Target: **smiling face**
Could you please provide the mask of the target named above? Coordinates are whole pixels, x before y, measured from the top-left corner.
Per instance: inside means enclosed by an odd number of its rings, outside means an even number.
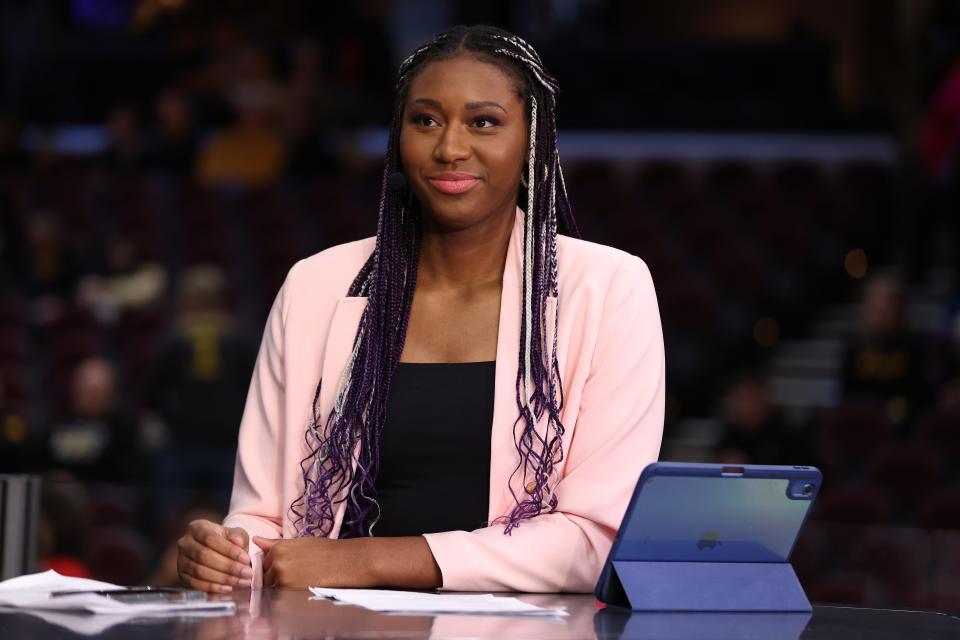
[[[514,214],[521,171],[527,155],[527,121],[524,102],[518,94],[517,82],[499,67],[466,53],[450,59],[430,63],[412,80],[405,102],[399,145],[401,160],[409,185],[424,209],[425,224],[439,229],[458,230]]]

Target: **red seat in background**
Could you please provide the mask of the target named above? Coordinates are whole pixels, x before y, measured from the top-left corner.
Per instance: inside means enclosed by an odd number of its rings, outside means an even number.
[[[893,504],[891,496],[881,488],[863,481],[852,481],[833,487],[826,481],[823,490],[814,503],[812,517],[815,521],[825,523],[838,523],[862,525],[875,524],[881,525],[888,523],[892,514]]]
[[[953,415],[936,410],[918,419],[916,426],[916,431],[919,436],[925,439],[949,456],[953,458],[954,464],[960,466],[960,415]],[[960,471],[955,465],[955,470]]]
[[[953,486],[942,490],[929,496],[919,504],[917,511],[917,524],[922,527],[934,529],[954,529],[960,541],[960,486]],[[960,569],[960,553],[958,555],[958,569]]]
[[[26,325],[27,317],[28,302],[22,297],[11,295],[4,295],[0,300],[0,326],[11,326],[22,327]]]
[[[834,481],[858,477],[873,450],[889,442],[892,437],[893,428],[882,408],[874,404],[863,402],[846,402],[827,413],[819,426],[816,438],[817,457],[824,475]]]
[[[870,480],[899,498],[903,507],[914,508],[922,500],[928,497],[943,486],[946,475],[941,454],[935,448],[924,442],[913,441],[905,443],[891,442],[877,448],[868,461],[867,469]]]
[[[849,555],[845,563],[847,569],[863,572],[879,580],[890,593],[895,594],[895,600],[907,606],[920,607],[925,605],[924,586],[929,579],[932,552],[929,532],[909,527],[879,527],[866,529],[849,547]]]
[[[845,570],[837,570],[817,580],[812,585],[805,585],[805,590],[810,601],[820,604],[855,604],[867,606],[874,606],[883,605],[890,601],[889,593],[882,582],[876,578],[864,572]]]
[[[21,327],[14,325],[0,325],[0,362],[14,362],[20,364],[25,364],[28,353],[28,343],[26,333]]]
[[[124,526],[118,527],[109,526],[105,527],[95,527],[91,530],[89,547],[90,569],[95,579],[126,586],[141,584],[145,580],[151,564],[150,545],[136,530]]]

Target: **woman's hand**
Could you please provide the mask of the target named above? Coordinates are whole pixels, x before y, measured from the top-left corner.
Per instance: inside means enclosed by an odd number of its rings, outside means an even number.
[[[311,586],[352,588],[376,586],[370,552],[370,539],[358,538],[349,539],[307,538],[283,539],[271,539],[254,536],[252,541],[264,550],[263,567],[263,587],[304,588]]]
[[[247,532],[240,528],[227,528],[208,520],[194,520],[189,524],[187,532],[178,542],[178,554],[177,567],[181,582],[191,588],[209,592],[229,593],[233,586],[250,587],[252,578],[251,562],[247,552],[248,538]]]

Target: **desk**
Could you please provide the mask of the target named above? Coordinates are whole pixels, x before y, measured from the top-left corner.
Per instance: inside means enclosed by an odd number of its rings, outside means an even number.
[[[765,639],[896,639],[908,637],[912,640],[960,639],[960,618],[937,613],[817,606],[811,614],[633,614],[597,607],[591,595],[518,595],[520,599],[541,606],[565,605],[570,614],[567,618],[536,619],[495,616],[406,616],[386,615],[323,600],[310,600],[310,593],[302,590],[269,590],[265,591],[239,591],[229,597],[238,603],[236,615],[207,618],[150,618],[126,621],[97,632],[96,625],[109,624],[106,616],[70,617],[60,623],[70,625],[70,629],[26,613],[0,611],[0,638],[42,640],[97,637],[111,638],[211,640],[215,639],[350,638],[509,638],[599,640],[626,638],[691,639],[712,638]]]

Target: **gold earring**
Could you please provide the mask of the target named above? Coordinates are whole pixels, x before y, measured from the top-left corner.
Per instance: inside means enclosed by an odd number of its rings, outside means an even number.
[[[522,187],[526,189],[528,185],[525,177],[523,173],[524,172],[521,172],[520,183]]]

